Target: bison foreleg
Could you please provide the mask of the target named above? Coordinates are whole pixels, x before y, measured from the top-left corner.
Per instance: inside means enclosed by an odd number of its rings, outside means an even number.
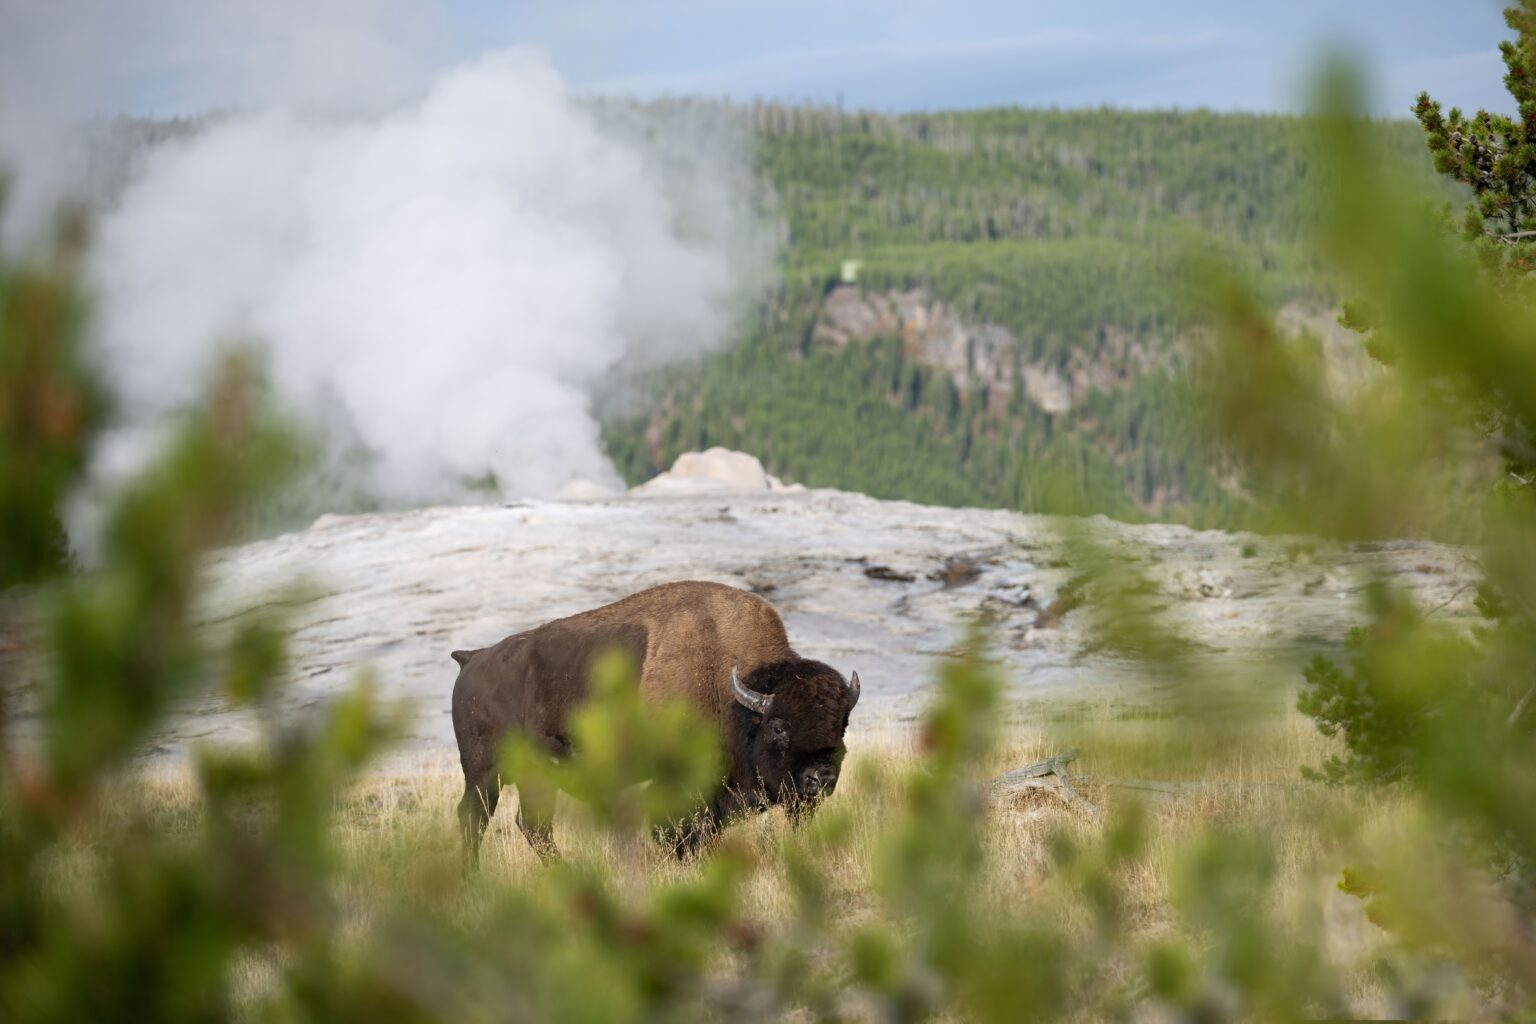
[[[713,823],[709,820],[710,808],[706,805],[687,818],[652,823],[651,830],[653,839],[657,844],[670,850],[679,859],[684,859],[696,851],[714,830]]]
[[[670,841],[675,855],[681,860],[698,854],[729,821],[753,804],[733,789],[725,789],[692,817],[679,823],[676,828],[657,832],[657,838]]]
[[[553,833],[553,824],[556,794],[554,790],[536,783],[524,782],[518,784],[519,802],[516,823],[531,847],[541,860],[546,862],[558,855]]]
[[[681,860],[695,855],[708,843],[719,828],[719,819],[715,816],[713,806],[702,809],[691,817],[681,822],[674,828],[657,833],[658,839],[669,842],[675,856]]]
[[[783,801],[787,819],[793,829],[798,829],[808,824],[812,819],[820,806],[825,793],[823,797],[811,798],[792,797]]]
[[[458,812],[461,828],[463,859],[466,873],[478,867],[479,851],[484,832],[499,800],[500,780],[496,775],[491,775],[472,782],[467,780],[464,794],[458,806]]]

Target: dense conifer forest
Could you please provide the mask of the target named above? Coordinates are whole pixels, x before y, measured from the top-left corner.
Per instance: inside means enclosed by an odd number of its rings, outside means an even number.
[[[786,479],[923,502],[1093,512],[1233,527],[1247,522],[1248,491],[1206,443],[1184,358],[1199,329],[1190,316],[1190,268],[1207,258],[1240,268],[1274,308],[1288,307],[1326,325],[1337,304],[1307,244],[1314,223],[1312,132],[1304,118],[1192,112],[996,110],[894,116],[761,104],[749,111],[764,198],[787,228],[779,285],[748,315],[737,343],[696,363],[629,375],[615,391],[604,428],[607,450],[631,484],[667,467],[679,452],[718,444],[751,451]],[[952,326],[947,363],[912,338],[910,322],[884,323],[851,339],[828,336],[829,297],[869,306],[906,294],[926,315],[940,309]],[[1419,126],[1405,120],[1369,126],[1429,186],[1433,176]],[[1020,384],[1026,373],[1066,393],[1053,403]],[[977,336],[991,340],[991,373],[977,369]]]

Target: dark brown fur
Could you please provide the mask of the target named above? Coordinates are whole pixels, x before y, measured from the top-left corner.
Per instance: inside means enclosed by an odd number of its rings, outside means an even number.
[[[555,759],[570,753],[567,725],[572,711],[585,700],[593,658],[616,647],[628,651],[640,667],[638,684],[643,699],[683,698],[691,703],[718,727],[727,756],[728,773],[715,796],[678,838],[679,853],[696,848],[730,813],[786,801],[796,810],[828,794],[835,784],[851,702],[844,678],[825,664],[800,658],[790,646],[779,614],[764,599],[726,585],[689,581],[655,587],[606,606],[553,621],[480,650],[452,652],[461,669],[453,692],[452,713],[466,785],[459,811],[469,860],[475,859],[481,835],[498,802],[501,785],[519,781],[499,777],[495,757],[502,738],[516,729],[544,746]],[[540,854],[552,852],[553,793],[541,793],[520,785],[518,826]],[[732,697],[729,680],[734,665],[749,688],[775,696],[767,716],[751,712]]]

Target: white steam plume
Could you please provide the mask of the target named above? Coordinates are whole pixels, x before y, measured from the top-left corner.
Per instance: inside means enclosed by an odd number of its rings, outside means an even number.
[[[680,211],[640,152],[605,136],[543,60],[529,51],[490,56],[442,76],[422,100],[378,117],[340,122],[275,111],[234,118],[154,154],[102,228],[99,249],[105,348],[135,419],[151,419],[194,396],[218,341],[250,336],[264,346],[278,393],[322,422],[341,425],[374,458],[371,483],[388,501],[450,498],[465,480],[492,472],[506,494],[550,494],[575,475],[615,484],[588,403],[589,388],[625,355],[693,352],[724,338],[740,280],[734,240],[753,234],[743,205],[719,196],[686,238],[679,230]]]
[[[575,98],[540,53],[522,49],[480,57],[436,76],[411,74],[405,5],[364,0],[278,0],[258,6],[232,0],[146,0],[136,10],[154,15],[109,33],[133,58],[103,65],[117,79],[162,60],[201,60],[218,106],[239,106],[136,156],[129,182],[100,221],[94,261],[101,352],[123,404],[124,427],[102,454],[103,475],[132,462],[167,414],[199,395],[211,363],[232,341],[259,346],[281,402],[322,433],[336,465],[363,466],[361,486],[390,505],[465,498],[469,482],[491,473],[505,495],[550,495],[575,476],[616,484],[590,404],[593,386],[620,361],[657,360],[693,353],[727,340],[740,300],[770,269],[774,234],[753,211],[745,137],[729,120],[668,115],[660,134]],[[79,40],[70,30],[122,19],[107,0],[66,0],[32,22],[34,37]],[[27,88],[0,72],[0,94],[27,101]],[[158,54],[136,53],[135,28],[160,41]]]

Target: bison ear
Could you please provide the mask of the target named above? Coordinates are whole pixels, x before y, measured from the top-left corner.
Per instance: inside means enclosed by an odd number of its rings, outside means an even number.
[[[466,666],[472,657],[478,651],[470,650],[458,650],[451,652],[451,657],[456,663],[462,667]]]
[[[748,709],[757,713],[766,715],[772,703],[773,698],[771,694],[762,694],[745,686],[739,678],[736,666],[733,666],[730,678],[730,687],[732,695],[737,702]]]
[[[849,706],[850,710],[856,705],[859,699],[861,688],[860,680],[857,671],[853,671],[847,685],[849,700]]]

